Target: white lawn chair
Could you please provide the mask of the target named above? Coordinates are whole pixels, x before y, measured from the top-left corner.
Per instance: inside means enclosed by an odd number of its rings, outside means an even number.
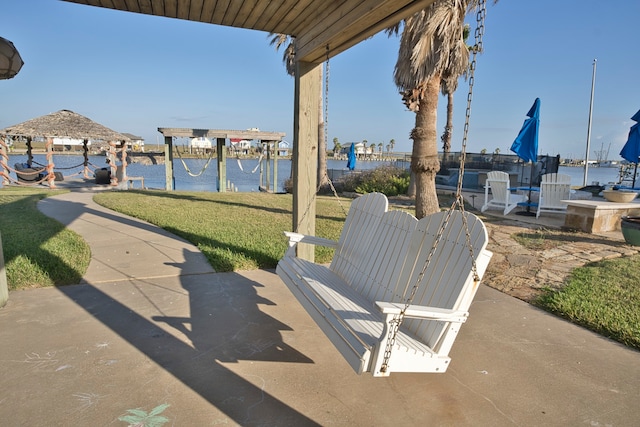
[[[566,203],[562,203],[562,200],[567,200],[570,198],[571,190],[571,178],[569,175],[556,173],[543,174],[541,178],[539,203],[536,217],[539,217],[542,212],[558,213],[562,213],[566,212],[567,207]]]
[[[481,209],[482,212],[488,209],[496,209],[503,210],[503,215],[506,215],[514,209],[519,203],[526,202],[526,196],[524,195],[512,193],[510,189],[510,182],[508,173],[500,171],[491,171],[487,173],[487,178],[485,186],[485,202]]]

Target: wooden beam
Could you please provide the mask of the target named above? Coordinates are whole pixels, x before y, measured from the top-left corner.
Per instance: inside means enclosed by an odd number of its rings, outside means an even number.
[[[430,6],[436,0],[397,1],[393,2],[382,0],[368,0],[357,3],[354,8],[354,2],[345,2],[341,8],[332,12],[330,16],[324,17],[316,20],[313,26],[308,25],[298,38],[296,55],[302,61],[316,63],[320,63],[326,60],[327,54],[326,46],[329,46],[329,57],[332,57],[344,51],[409,16]]]
[[[182,128],[158,128],[158,131],[165,136],[189,138],[201,137],[212,138],[227,138],[251,140],[258,140],[265,141],[270,140],[281,141],[287,133],[279,132],[244,130],[230,130],[204,129]]]
[[[216,141],[217,161],[218,173],[218,182],[217,188],[219,192],[227,192],[226,181],[226,161],[225,138],[217,138]]]
[[[165,187],[167,191],[172,191],[175,189],[174,182],[173,161],[172,136],[165,136],[165,164],[166,178]]]
[[[322,65],[297,61],[295,81],[294,137],[292,163],[294,180],[293,187],[293,230],[303,234],[315,235],[315,227],[316,205],[315,200],[317,172],[318,130],[319,105],[318,99],[321,95],[321,87]],[[314,247],[309,245],[298,245],[298,256],[308,260],[314,261]]]

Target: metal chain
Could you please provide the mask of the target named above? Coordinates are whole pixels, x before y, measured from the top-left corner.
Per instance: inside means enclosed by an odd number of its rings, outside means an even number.
[[[409,296],[405,301],[405,305],[398,315],[394,315],[391,321],[380,371],[384,373],[388,370],[392,350],[400,327],[405,318],[405,314],[412,302],[418,289],[419,284],[423,279],[439,244],[442,239],[456,205],[461,209],[466,238],[466,244],[469,249],[472,265],[472,271],[475,283],[479,281],[473,248],[471,241],[471,235],[468,226],[466,215],[464,215],[464,202],[462,196],[462,184],[464,172],[464,165],[466,158],[466,148],[468,136],[474,80],[477,53],[482,50],[482,37],[484,33],[484,21],[486,13],[486,0],[479,0],[479,9],[476,14],[477,27],[475,33],[475,44],[470,65],[469,88],[461,152],[460,168],[455,200],[442,221],[433,245],[418,276]]]
[[[330,65],[329,56],[330,52],[329,45],[326,45],[326,50],[325,73],[325,80],[324,115],[324,133],[325,151],[328,145],[328,118],[329,112],[328,108],[329,94],[329,83]]]

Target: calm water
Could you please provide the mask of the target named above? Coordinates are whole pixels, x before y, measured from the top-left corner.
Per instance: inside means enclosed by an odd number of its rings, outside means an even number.
[[[597,181],[601,185],[605,185],[611,183],[617,183],[619,180],[619,168],[599,167],[595,167],[589,166],[587,173],[587,185],[590,185]],[[564,174],[571,176],[571,186],[582,186],[584,181],[584,167],[576,167],[560,166],[558,172]]]
[[[184,159],[186,166],[196,177],[190,176],[180,159],[174,159],[175,190],[194,191],[207,191],[216,192],[217,166],[216,159],[212,159],[207,168],[203,171],[207,159]],[[260,179],[260,172],[257,159],[244,159],[239,162],[235,159],[227,159],[227,179],[238,191],[245,192],[259,191]],[[144,176],[146,188],[165,189],[165,168],[163,164],[157,165],[145,165],[133,163],[127,166],[127,175],[132,176]],[[54,157],[55,168],[67,176],[82,171],[83,156],[59,155]],[[608,183],[618,182],[618,168],[605,168],[589,167],[587,183],[599,182],[601,186]],[[291,161],[286,159],[278,160],[278,182],[276,191],[282,191],[284,182],[289,178],[291,170]],[[584,168],[560,166],[559,173],[570,175],[574,186],[582,186],[584,175]],[[328,169],[347,172],[346,160],[328,160]],[[365,170],[375,168],[386,163],[371,161],[359,161],[356,166],[356,170]],[[89,160],[92,170],[106,166],[104,156],[89,156]],[[12,168],[15,163],[27,162],[27,155],[10,155],[9,164]],[[46,155],[34,155],[34,161],[41,164],[46,164]],[[273,160],[269,168],[273,175]],[[13,172],[11,177],[16,178]]]
[[[207,159],[184,159],[185,165],[195,177],[190,175],[180,159],[174,158],[173,164],[176,190],[191,191],[207,191],[214,192],[218,191],[216,182],[217,176],[217,163],[214,157],[204,171]],[[227,179],[239,192],[257,192],[260,184],[260,171],[258,167],[258,159],[243,159],[239,162],[234,158],[227,158]],[[127,176],[144,176],[145,186],[152,189],[165,189],[165,164],[153,165],[144,165],[137,163],[127,164]],[[69,155],[59,155],[54,157],[55,168],[67,177],[83,170],[83,156]],[[278,182],[276,191],[283,191],[283,184],[290,177],[291,169],[291,161],[287,159],[278,160]],[[89,156],[90,166],[92,170],[106,167],[105,156]],[[383,162],[361,161],[356,164],[356,170],[363,170],[370,169],[386,164]],[[328,160],[328,168],[347,171],[346,160]],[[27,162],[27,155],[11,155],[8,163],[12,168],[15,163]],[[45,155],[33,155],[35,165],[47,163]],[[270,169],[272,177],[274,168],[272,160]],[[15,173],[11,172],[11,177],[16,178]],[[79,178],[83,175],[76,175],[75,178]],[[273,188],[273,177],[270,184]]]

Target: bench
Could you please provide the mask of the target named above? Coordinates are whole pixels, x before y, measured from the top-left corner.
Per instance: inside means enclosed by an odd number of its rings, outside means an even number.
[[[433,214],[420,220],[403,211],[388,211],[388,202],[384,194],[370,193],[355,200],[351,206],[338,241],[292,233],[285,233],[289,238],[289,248],[276,269],[278,275],[356,373],[370,372],[374,376],[387,376],[392,372],[445,372],[450,361],[449,352],[462,323],[466,322],[469,307],[492,255],[486,248],[488,237],[483,223],[473,214],[456,211]],[[301,243],[329,246],[335,249],[331,265],[319,265],[296,256],[296,246]],[[404,307],[415,287],[416,291],[392,347],[390,357],[386,351],[389,323]],[[450,212],[451,216],[425,272],[421,273],[431,252],[443,220]],[[474,281],[471,255],[467,245],[463,221],[466,217],[478,276]]]

